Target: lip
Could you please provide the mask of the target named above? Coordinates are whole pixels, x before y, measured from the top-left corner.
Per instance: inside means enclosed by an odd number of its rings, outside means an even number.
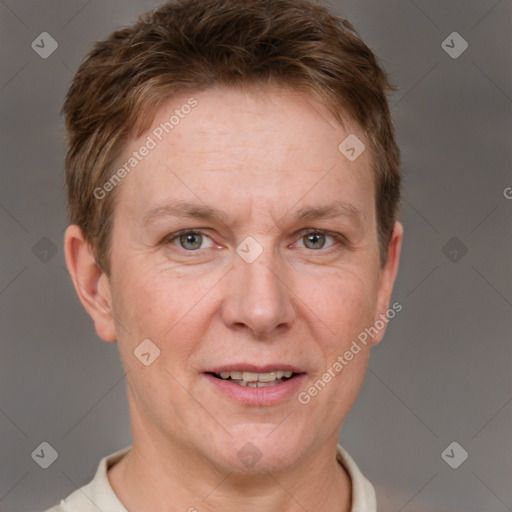
[[[307,376],[307,373],[300,373],[291,378],[273,386],[268,386],[259,388],[255,387],[247,387],[236,384],[228,380],[223,380],[207,373],[202,374],[214,388],[218,392],[229,399],[248,406],[267,406],[276,405],[287,400],[296,395]],[[274,369],[281,369],[287,371],[294,371],[290,365],[272,366],[262,366],[264,367],[249,365],[238,366],[234,366],[224,367],[214,370],[213,373],[220,373],[220,371],[229,371],[227,367],[233,371],[251,371],[257,373],[264,373]]]
[[[291,371],[298,374],[305,373],[303,369],[289,364],[281,363],[276,363],[261,365],[260,366],[247,363],[237,363],[235,364],[225,365],[206,370],[205,373],[214,373],[219,374],[226,371],[234,371],[258,373],[266,373],[275,370]]]

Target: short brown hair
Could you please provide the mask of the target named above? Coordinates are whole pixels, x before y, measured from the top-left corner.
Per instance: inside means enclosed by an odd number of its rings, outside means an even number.
[[[109,249],[116,190],[112,190],[102,201],[96,198],[94,190],[108,180],[128,140],[139,136],[150,127],[158,106],[162,101],[179,92],[203,90],[216,85],[233,87],[273,83],[309,93],[324,103],[341,123],[349,117],[364,131],[372,158],[376,179],[376,207],[381,264],[385,263],[387,250],[397,213],[400,196],[400,157],[387,101],[387,93],[393,89],[374,55],[349,22],[333,15],[324,7],[307,0],[176,0],[141,16],[132,26],[114,32],[106,40],[97,42],[76,73],[64,103],[68,148],[65,165],[69,215],[71,222],[80,226],[92,248],[97,263],[104,272],[110,273]]]

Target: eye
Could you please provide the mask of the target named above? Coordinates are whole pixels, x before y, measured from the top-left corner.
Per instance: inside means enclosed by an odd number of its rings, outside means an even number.
[[[330,235],[322,231],[318,230],[311,230],[303,235],[299,241],[304,241],[304,246],[309,249],[317,250],[326,249],[325,244],[328,238],[335,240],[335,242],[327,247],[327,249],[331,247],[337,243],[341,245],[342,237],[340,236]]]
[[[213,241],[204,233],[198,230],[189,229],[180,231],[169,235],[164,241],[164,243],[176,246],[181,249],[190,253],[195,252],[199,252],[205,249],[212,248],[214,245]],[[323,250],[336,249],[336,246],[340,247],[346,244],[346,240],[342,235],[334,234],[330,234],[321,230],[310,230],[303,234],[298,243],[300,248],[305,248],[317,251]],[[334,241],[329,245],[325,246],[328,239]]]
[[[212,241],[203,233],[199,231],[188,230],[184,230],[170,236],[167,240],[167,242],[176,245],[181,248],[188,251],[196,251],[208,248],[213,246]],[[203,242],[207,242],[206,246],[201,247]]]

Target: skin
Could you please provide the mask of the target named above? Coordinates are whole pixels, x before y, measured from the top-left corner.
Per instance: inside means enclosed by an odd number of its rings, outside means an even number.
[[[323,105],[308,95],[273,86],[266,89],[210,89],[193,95],[199,104],[118,185],[111,249],[111,273],[107,277],[98,267],[79,227],[71,225],[65,235],[66,261],[81,301],[92,318],[98,335],[107,342],[117,341],[125,369],[133,438],[133,450],[107,472],[110,483],[124,506],[131,511],[225,511],[238,510],[265,512],[307,510],[351,510],[351,480],[335,457],[340,427],[359,391],[366,369],[371,345],[381,341],[383,329],[305,406],[296,395],[271,406],[243,405],[222,394],[202,374],[214,366],[242,362],[261,365],[280,361],[300,366],[307,375],[299,391],[307,390],[350,346],[353,340],[387,311],[398,264],[403,228],[396,222],[384,267],[380,266],[376,219],[374,177],[368,150],[351,163],[337,148],[350,133],[365,141],[360,129],[348,120],[341,127]],[[144,218],[154,207],[182,200],[224,210],[225,220],[159,216],[144,224]],[[330,218],[294,220],[294,213],[303,206],[320,207],[338,199],[350,204],[359,213]],[[126,146],[125,157],[141,146],[154,129],[189,99],[191,94],[176,96],[161,106],[149,131]],[[144,366],[132,352],[147,337],[162,351],[150,366]],[[235,250],[248,235],[257,240],[264,252],[252,263],[247,263]],[[258,449],[262,458],[251,468],[243,466],[236,453],[249,441]],[[172,234],[187,228],[201,230],[190,243]],[[327,234],[316,241],[303,232],[306,227]],[[342,235],[339,243],[331,234]]]

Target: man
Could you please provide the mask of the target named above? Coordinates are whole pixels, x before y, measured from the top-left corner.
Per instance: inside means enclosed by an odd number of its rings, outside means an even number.
[[[376,511],[375,491],[346,451],[337,444],[340,428],[361,386],[372,345],[381,340],[388,320],[400,305],[389,305],[402,241],[402,228],[396,217],[400,191],[399,156],[386,98],[389,87],[384,71],[348,22],[334,17],[325,8],[302,0],[184,0],[167,4],[96,45],[77,72],[64,105],[69,148],[66,163],[70,224],[65,235],[66,262],[79,296],[103,341],[117,341],[126,376],[133,445],[103,458],[92,482],[71,494],[51,511],[257,511]]]

